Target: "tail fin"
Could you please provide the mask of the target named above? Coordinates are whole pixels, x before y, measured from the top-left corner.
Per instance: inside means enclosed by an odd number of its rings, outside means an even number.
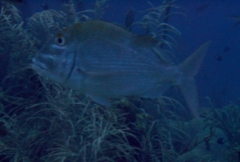
[[[183,95],[186,101],[188,106],[194,117],[198,117],[200,116],[199,111],[199,106],[198,95],[194,77],[198,72],[204,58],[206,54],[211,42],[209,41],[208,41],[201,46],[189,57],[181,64],[180,63],[179,69],[183,74],[183,76],[181,76],[180,80],[177,84],[180,88]]]

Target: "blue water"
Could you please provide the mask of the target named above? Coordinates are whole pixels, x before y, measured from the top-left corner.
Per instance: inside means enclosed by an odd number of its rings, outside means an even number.
[[[232,101],[237,102],[240,90],[240,83],[239,85],[240,75],[239,65],[240,59],[239,54],[240,48],[239,44],[240,34],[240,25],[233,27],[236,21],[228,16],[231,15],[240,15],[239,8],[240,8],[240,4],[238,0],[225,1],[211,0],[213,1],[203,0],[180,0],[175,2],[175,5],[180,6],[176,11],[185,14],[183,15],[177,14],[170,17],[169,23],[177,28],[182,34],[178,39],[178,44],[179,46],[176,52],[177,58],[179,62],[191,54],[195,49],[208,40],[212,41],[211,47],[207,55],[199,73],[196,78],[199,91],[199,97],[202,104],[206,102],[206,96],[210,97],[218,107],[224,106],[225,105]],[[140,21],[144,13],[143,11],[149,8],[147,1],[127,0],[110,0],[107,4],[108,7],[102,20],[113,22],[124,25],[124,21],[125,15],[129,9],[134,9],[136,12],[135,17],[135,21]],[[65,1],[58,0],[46,1],[48,0],[36,1],[25,0],[23,4],[18,6],[22,12],[24,18],[26,18],[37,12],[39,12],[43,10],[41,6],[43,3],[47,4],[50,9],[60,10],[61,6]],[[77,10],[93,8],[95,1],[91,0],[83,0],[83,5],[78,5]],[[152,0],[151,2],[156,6],[161,5],[162,1]],[[132,31],[138,33],[138,28]]]
[[[98,142],[92,142],[107,131],[108,138],[103,139],[102,148],[108,148],[108,142],[112,142],[111,149],[103,151],[111,157],[117,149],[114,142],[122,140],[131,146],[137,147],[138,159],[146,159],[140,161],[158,161],[152,159],[155,155],[164,162],[161,151],[170,148],[169,143],[159,146],[158,141],[170,141],[176,153],[186,153],[196,147],[215,158],[224,159],[225,154],[220,156],[219,152],[233,151],[231,161],[239,161],[240,129],[240,114],[239,105],[229,105],[232,101],[239,104],[240,92],[240,25],[233,26],[237,21],[230,16],[239,16],[240,22],[240,2],[236,0],[176,0],[174,4],[177,8],[170,11],[180,13],[170,16],[168,22],[181,32],[180,36],[175,35],[177,46],[174,51],[175,61],[178,65],[196,49],[205,42],[211,40],[211,46],[196,78],[201,108],[206,105],[208,114],[202,116],[204,120],[192,119],[188,113],[178,106],[170,105],[168,110],[163,106],[159,108],[155,100],[140,99],[129,99],[134,101],[134,106],[125,101],[116,106],[116,110],[102,107],[78,94],[55,85],[50,84],[25,69],[30,63],[25,64],[8,76],[7,72],[13,69],[5,67],[10,63],[15,65],[8,55],[9,49],[0,54],[1,58],[7,60],[0,60],[1,76],[6,75],[6,79],[1,80],[0,99],[0,161],[25,161],[20,158],[28,157],[28,161],[52,161],[83,161],[83,157],[78,151],[85,146],[87,151],[83,155],[92,157],[85,161],[92,161],[94,151],[90,146]],[[115,23],[124,26],[125,16],[130,9],[135,10],[135,22],[140,22],[146,12],[142,12],[152,7],[145,0],[109,0],[102,20]],[[68,0],[23,0],[22,4],[15,5],[20,11],[23,19],[26,23],[29,17],[43,10],[42,3],[50,9],[60,11],[62,5]],[[95,0],[83,0],[81,4],[76,5],[77,12],[94,8]],[[143,35],[146,31],[134,25],[132,32]],[[155,0],[150,1],[155,6],[161,5],[163,1]],[[178,108],[176,117],[169,112],[176,107]],[[170,96],[179,99],[175,93],[180,91],[168,92]],[[155,151],[150,152],[139,146],[148,146]],[[57,157],[64,156],[62,152],[70,155],[66,160]],[[149,116],[143,108],[153,111]],[[193,159],[199,159],[199,155],[193,153]],[[138,138],[137,142],[132,138],[131,133]],[[213,104],[209,107],[209,101],[206,97],[210,98]],[[126,157],[119,154],[121,162]],[[214,126],[214,136],[210,130]],[[182,114],[184,120],[179,120]],[[111,133],[116,132],[116,137]],[[75,4],[79,0],[73,0]],[[223,109],[211,109],[211,107]],[[4,45],[9,43],[3,41]],[[158,108],[162,110],[157,113]],[[88,130],[84,127],[90,126]],[[101,157],[102,152],[97,156]],[[154,154],[149,158],[149,154]],[[28,57],[27,53],[24,57]]]

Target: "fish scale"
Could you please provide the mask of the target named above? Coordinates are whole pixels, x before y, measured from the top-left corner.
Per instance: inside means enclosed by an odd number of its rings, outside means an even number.
[[[139,72],[139,68],[143,69],[142,70],[141,73],[145,71],[148,72],[154,71],[154,72],[159,71],[160,65],[161,67],[160,60],[156,55],[155,58],[149,58],[148,55],[140,55],[140,54],[136,52],[136,50],[129,48],[125,48],[117,44],[113,44],[116,49],[111,49],[112,44],[106,45],[106,44],[107,43],[100,41],[102,42],[97,44],[101,46],[99,47],[95,47],[97,46],[90,47],[92,46],[86,46],[82,45],[82,46],[87,47],[91,50],[85,51],[80,50],[81,55],[79,55],[79,60],[83,60],[79,62],[80,66],[86,63],[85,67],[87,67],[90,69],[99,70],[103,68],[105,70],[126,70],[130,72],[131,71]],[[99,55],[95,56],[95,53],[99,50],[103,52]],[[94,41],[90,40],[91,44],[94,44]],[[101,44],[105,44],[105,46],[104,48]],[[107,49],[106,53],[103,49]],[[135,61],[135,58],[139,59]],[[157,75],[157,73],[154,74]],[[87,41],[86,44],[88,43]],[[118,61],[121,60],[123,61]],[[115,68],[117,69],[112,69]]]
[[[178,86],[181,90],[188,106],[194,117],[199,117],[198,106],[199,108],[197,90],[194,77],[198,71],[211,42],[206,42],[201,46],[180,65],[174,65],[173,62],[166,59],[165,54],[160,48],[157,40],[148,36],[138,36],[114,24],[106,22],[94,20],[78,23],[61,31],[57,34],[37,53],[33,59],[32,67],[36,72],[45,77],[66,87],[71,88],[90,97],[95,101],[106,106],[111,106],[111,98],[120,98],[126,96],[130,96],[152,98],[157,98],[172,85]]]

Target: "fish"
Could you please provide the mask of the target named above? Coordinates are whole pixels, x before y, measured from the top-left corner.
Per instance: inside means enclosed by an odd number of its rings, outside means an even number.
[[[194,77],[197,73],[210,45],[209,41],[200,46],[195,52],[179,65],[175,65],[162,55],[158,40],[149,36],[140,36],[133,33],[118,25],[111,23],[98,20],[89,20],[89,21],[77,23],[54,34],[38,52],[33,57],[31,66],[39,75],[63,86],[74,90],[86,95],[99,104],[106,106],[111,106],[111,99],[125,97],[158,98],[169,88],[173,85],[180,87],[182,93],[191,112],[194,117],[199,117],[198,105],[198,95]]]
[[[227,52],[231,49],[229,48],[231,47],[225,46],[223,51],[226,53]]]
[[[223,59],[221,55],[218,55],[215,57],[218,62],[222,61],[222,59]]]

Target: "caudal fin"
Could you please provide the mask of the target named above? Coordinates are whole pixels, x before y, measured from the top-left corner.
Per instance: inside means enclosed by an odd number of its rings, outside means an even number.
[[[200,46],[191,56],[189,56],[181,65],[180,63],[179,69],[183,74],[180,79],[178,77],[178,83],[175,83],[179,86],[184,97],[188,106],[194,117],[198,117],[200,116],[199,111],[199,106],[198,95],[194,77],[198,72],[200,67],[207,52],[209,48],[211,42],[209,41]]]

